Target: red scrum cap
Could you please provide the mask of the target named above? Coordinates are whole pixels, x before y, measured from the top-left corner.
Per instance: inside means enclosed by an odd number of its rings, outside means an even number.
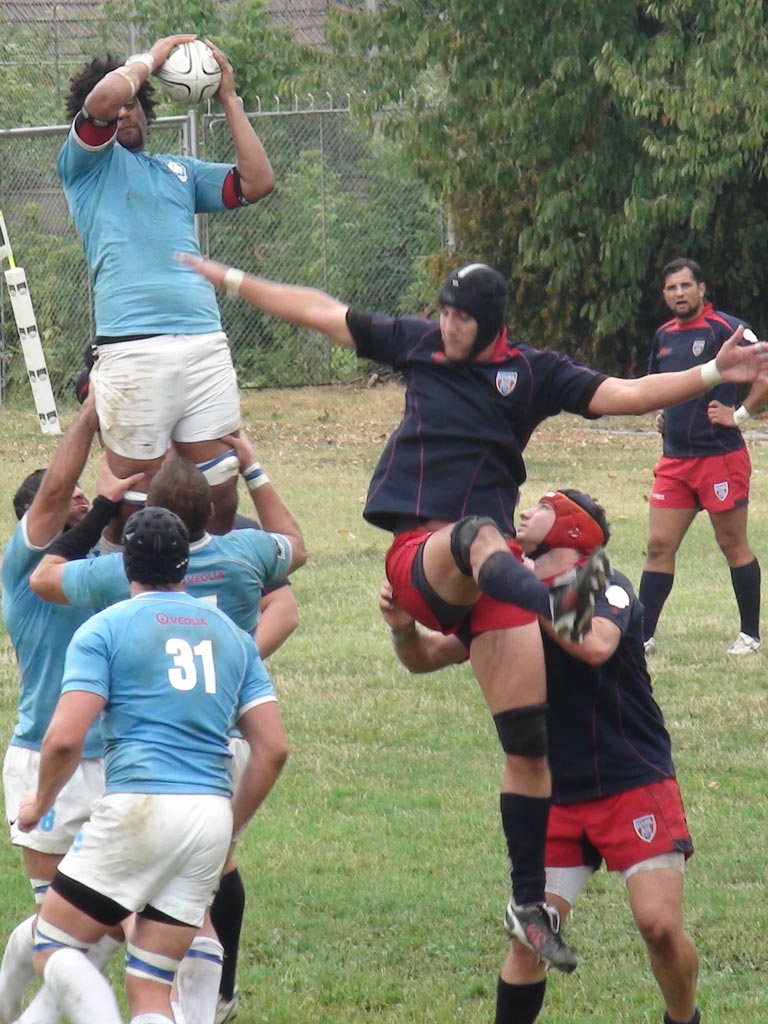
[[[559,547],[574,549],[584,554],[590,554],[595,548],[607,544],[610,536],[610,528],[603,508],[587,494],[578,490],[569,489],[545,493],[539,502],[552,508],[556,516],[554,524],[538,549],[539,553]]]

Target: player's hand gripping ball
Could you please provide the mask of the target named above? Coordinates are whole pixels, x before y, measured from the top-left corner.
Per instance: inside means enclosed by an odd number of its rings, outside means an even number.
[[[194,40],[176,46],[155,73],[156,78],[165,92],[173,99],[189,105],[195,105],[214,96],[219,88],[221,80],[221,70],[210,48],[201,40]]]

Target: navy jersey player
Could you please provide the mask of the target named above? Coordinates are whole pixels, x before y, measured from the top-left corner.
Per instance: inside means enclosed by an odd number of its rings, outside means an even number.
[[[544,904],[544,847],[550,792],[547,752],[544,661],[537,613],[548,615],[544,584],[525,591],[519,548],[507,539],[520,485],[526,477],[523,452],[538,423],[564,410],[587,416],[641,413],[704,393],[723,375],[735,381],[757,378],[764,365],[763,345],[739,348],[740,329],[706,367],[630,380],[608,377],[553,352],[534,349],[508,339],[505,324],[507,289],[503,276],[483,264],[468,264],[448,276],[439,292],[440,318],[391,317],[362,313],[316,289],[279,284],[198,257],[182,256],[181,260],[221,288],[282,319],[320,332],[366,359],[395,367],[406,380],[405,413],[385,448],[372,478],[364,513],[367,520],[395,534],[385,565],[398,602],[423,624],[449,633],[465,627],[471,633],[471,662],[505,751],[500,812],[512,871],[513,902],[509,908],[536,954],[563,971],[573,970],[577,962],[557,932],[555,919]]]
[[[132,598],[95,615],[75,633],[67,653],[61,697],[44,740],[37,789],[21,800],[19,828],[32,829],[46,812],[75,765],[88,727],[100,714],[105,745],[106,791],[83,828],[82,838],[63,859],[41,908],[36,931],[36,965],[62,1009],[75,1024],[118,1024],[121,1018],[113,992],[83,954],[111,926],[133,913],[137,914],[126,961],[126,992],[133,1019],[173,1019],[169,996],[176,969],[200,925],[225,860],[234,829],[240,829],[268,794],[288,754],[274,690],[251,638],[219,610],[182,592],[189,555],[188,533],[180,519],[167,509],[145,508],[127,520],[123,541]],[[233,796],[230,789],[228,731],[236,722],[249,744],[248,762]]]
[[[761,581],[760,566],[748,541],[747,528],[751,462],[740,427],[768,399],[768,389],[763,382],[756,382],[742,404],[743,391],[735,384],[721,383],[705,394],[664,410],[658,419],[663,441],[663,453],[654,468],[654,481],[650,496],[648,551],[638,594],[645,610],[644,636],[648,654],[656,649],[654,637],[661,612],[673,586],[676,554],[687,531],[699,511],[706,509],[718,544],[728,564],[740,618],[740,630],[728,653],[742,655],[756,652],[760,646],[759,616]],[[700,266],[691,259],[679,258],[668,263],[662,271],[664,300],[674,316],[657,330],[653,340],[649,369],[651,373],[689,369],[710,360],[739,325],[746,326],[742,320],[715,309],[706,299],[706,287]]]
[[[237,461],[219,439],[240,425],[239,397],[234,368],[213,290],[205,282],[185,276],[171,258],[174,250],[200,252],[195,230],[195,214],[239,209],[271,193],[275,179],[271,164],[237,94],[232,64],[216,46],[206,41],[221,70],[221,83],[215,97],[223,112],[235,151],[235,165],[205,162],[186,155],[146,152],[146,139],[155,112],[150,77],[177,44],[193,39],[192,35],[174,35],[157,40],[149,51],[129,57],[125,64],[111,57],[93,60],[72,78],[66,108],[73,125],[58,157],[57,170],[75,223],[84,245],[94,287],[97,361],[92,373],[102,437],[116,475],[145,472],[144,487],[162,463],[171,438],[182,455],[200,464],[213,486],[216,511],[211,531],[218,532],[231,528],[236,502]],[[110,539],[119,540],[119,528]]]
[[[696,1002],[697,950],[683,926],[682,902],[684,861],[693,851],[672,758],[670,738],[653,695],[642,644],[641,609],[628,579],[613,567],[604,596],[598,598],[590,631],[578,645],[557,636],[543,621],[553,799],[548,825],[546,853],[546,898],[565,918],[601,862],[624,878],[633,916],[647,947],[652,969],[665,1001],[665,1024],[699,1024]],[[608,525],[602,508],[583,492],[568,490],[545,493],[537,505],[520,513],[517,538],[524,551],[534,559],[536,575],[545,580],[585,556],[598,537],[608,540]],[[381,591],[380,604],[400,660],[412,671],[429,671],[466,660],[470,653],[463,639],[418,630],[413,619],[392,601],[390,584]],[[498,981],[495,1024],[533,1024],[544,1002],[545,970],[532,952],[513,940]],[[517,938],[514,919],[509,930]]]

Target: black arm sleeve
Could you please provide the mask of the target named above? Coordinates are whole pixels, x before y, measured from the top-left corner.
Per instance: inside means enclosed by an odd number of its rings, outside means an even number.
[[[347,325],[357,348],[369,340],[371,332],[373,319],[372,315],[355,310],[350,307],[347,311],[346,316]]]
[[[63,557],[66,561],[85,558],[98,541],[104,528],[118,512],[121,507],[121,502],[114,502],[100,495],[95,498],[89,511],[80,522],[59,536],[48,549],[47,554]]]

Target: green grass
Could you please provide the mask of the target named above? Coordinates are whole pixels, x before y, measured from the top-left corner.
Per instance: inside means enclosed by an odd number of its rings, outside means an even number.
[[[303,524],[311,559],[293,579],[302,619],[300,629],[271,661],[292,752],[282,777],[237,850],[248,895],[239,977],[243,1004],[238,1021],[277,1024],[488,1024],[493,1018],[496,979],[506,945],[500,922],[508,887],[497,797],[502,762],[495,733],[469,669],[463,666],[428,677],[411,677],[397,664],[375,604],[388,537],[362,522],[361,511],[370,470],[401,405],[400,391],[393,385],[374,389],[327,389],[249,394],[245,399],[246,419],[260,458]],[[724,653],[738,626],[728,572],[705,517],[699,517],[684,542],[676,582],[657,634],[659,653],[652,663],[656,696],[665,711],[697,852],[687,867],[687,923],[701,954],[700,1002],[707,1024],[757,1024],[766,1018],[765,973],[768,966],[765,847],[767,761],[765,655],[735,660]],[[554,485],[587,489],[607,506],[613,529],[611,549],[614,562],[637,584],[642,567],[651,469],[660,447],[649,418],[590,422],[562,416],[540,430],[529,448],[524,507]],[[575,976],[550,976],[542,1024],[659,1024],[661,1002],[619,878],[600,873],[578,907],[567,933],[582,960]],[[31,414],[0,414],[0,454],[5,468],[0,527],[5,538],[13,527],[9,498],[23,474],[46,462],[54,443],[40,437]],[[17,851],[0,843],[0,934],[4,937],[32,905]],[[749,431],[754,470],[750,536],[757,553],[767,550],[765,439]],[[0,719],[5,741],[13,724],[17,681],[12,654],[4,634],[0,645]]]

